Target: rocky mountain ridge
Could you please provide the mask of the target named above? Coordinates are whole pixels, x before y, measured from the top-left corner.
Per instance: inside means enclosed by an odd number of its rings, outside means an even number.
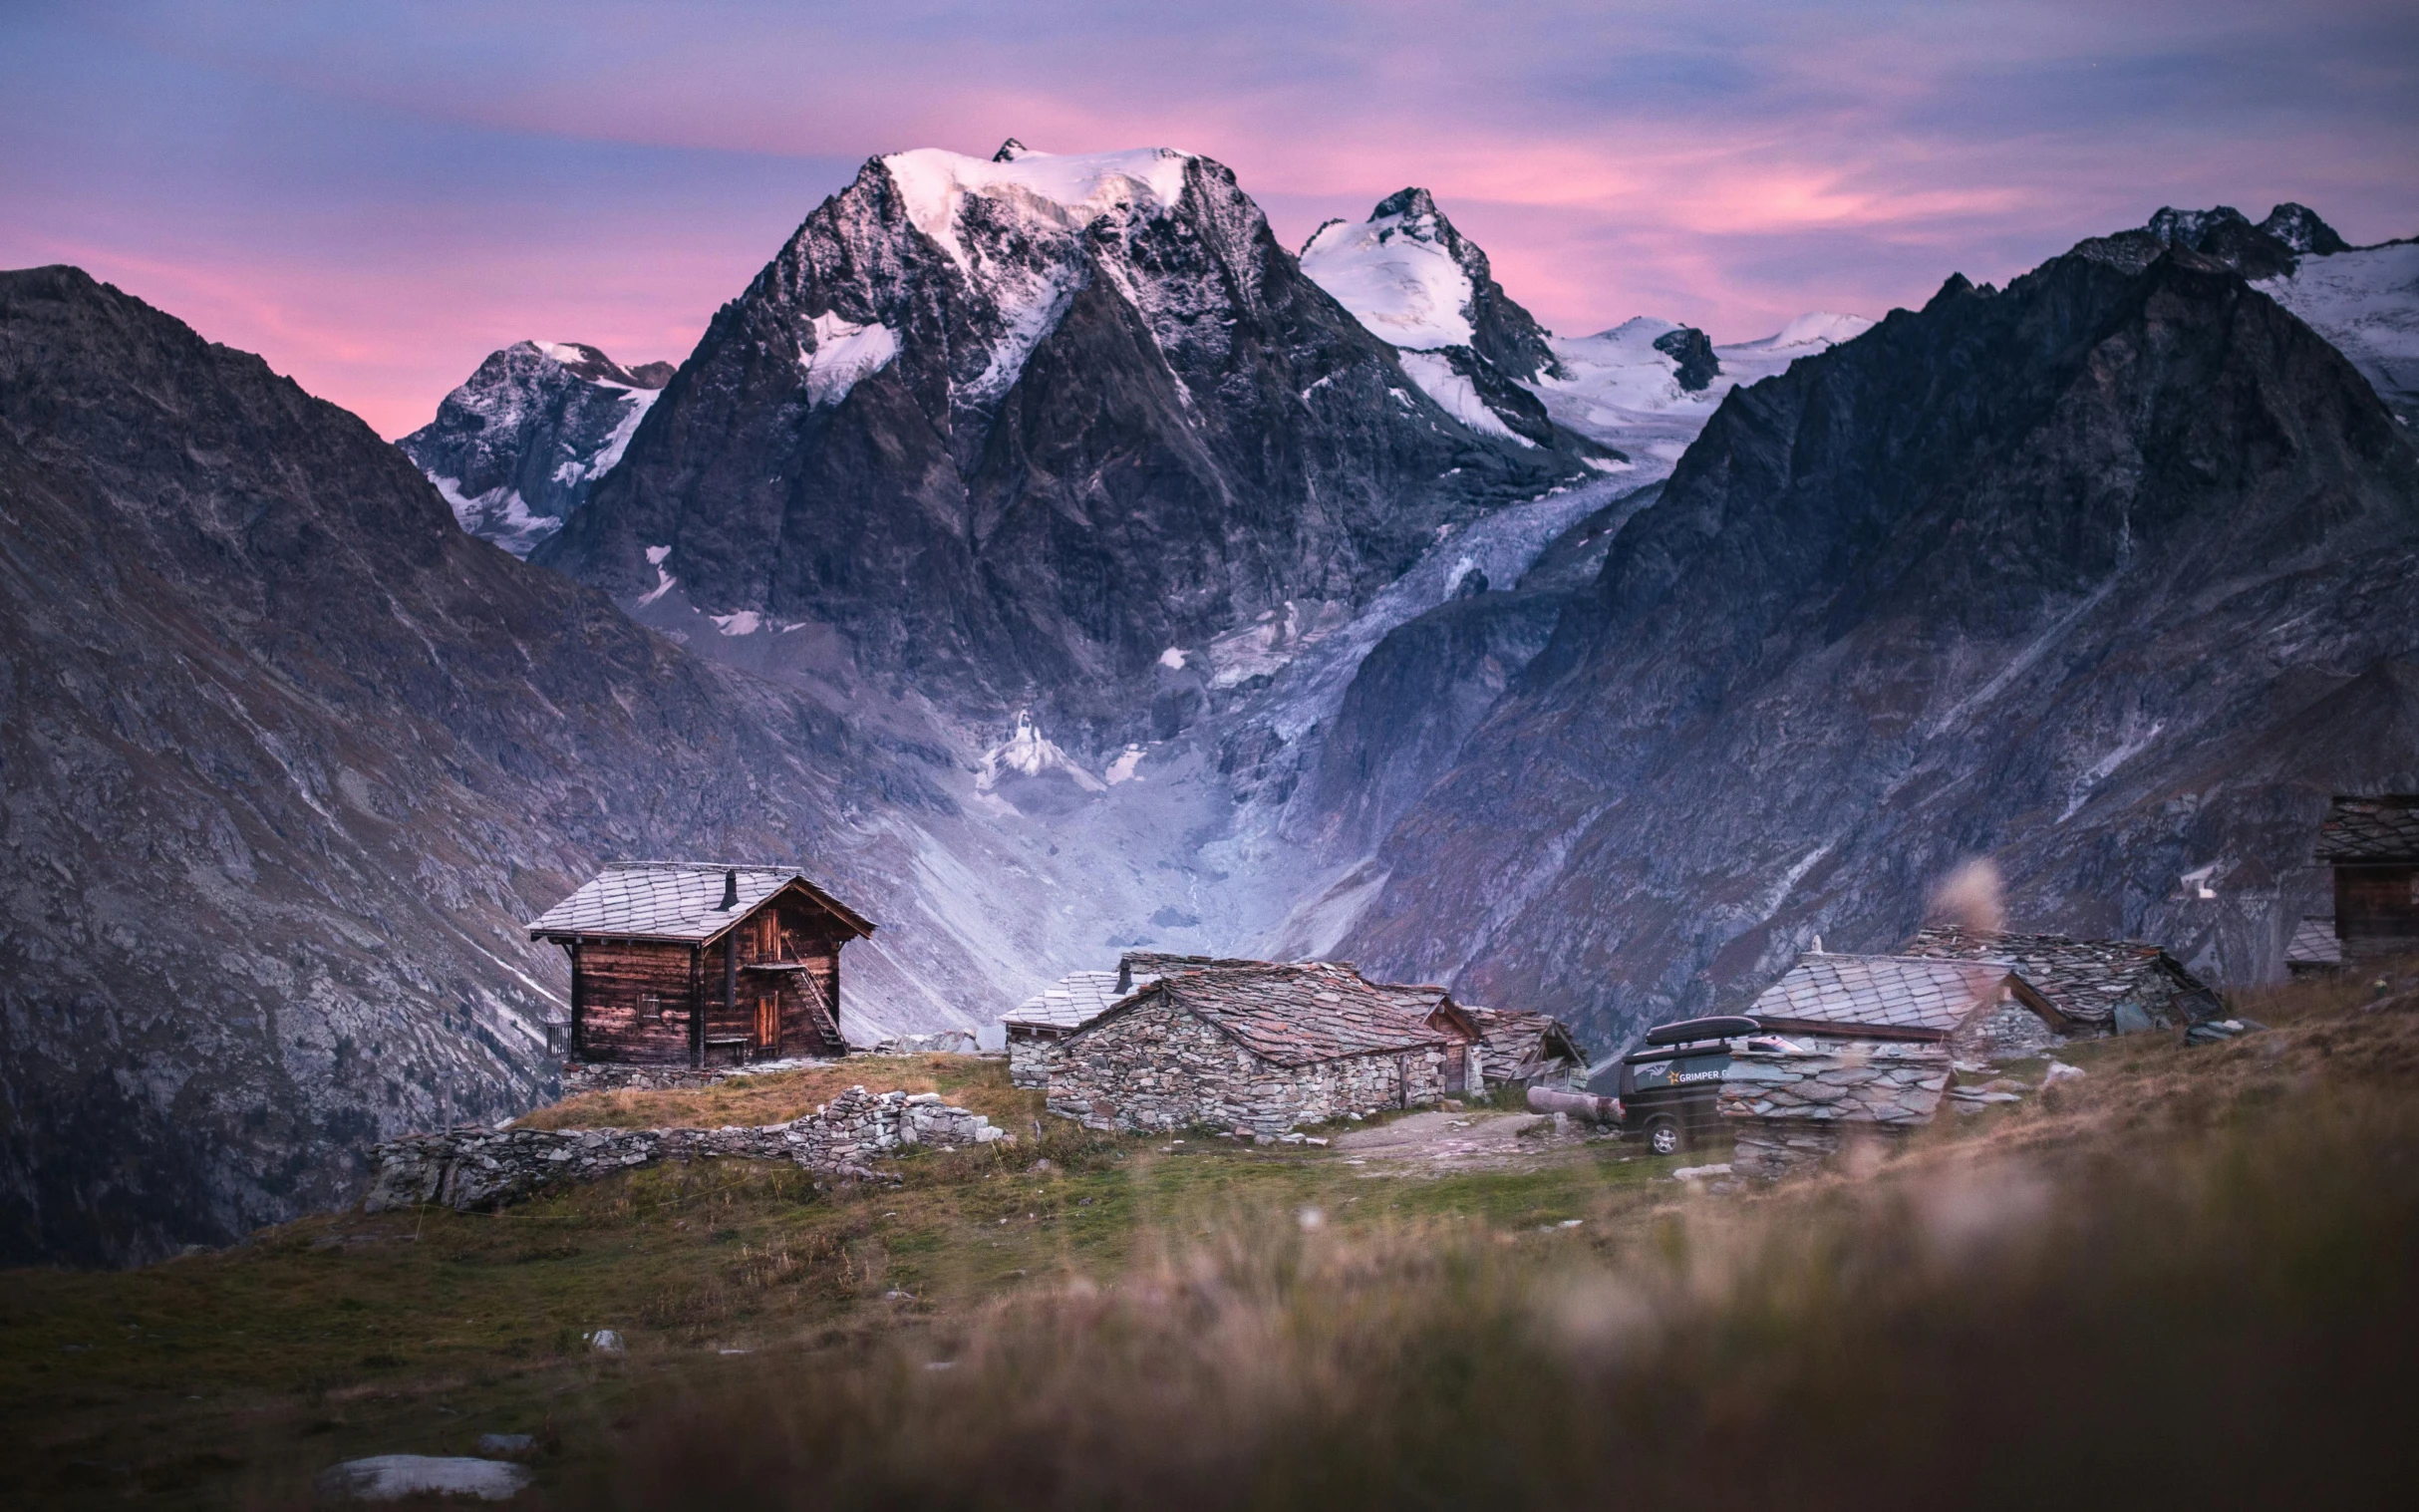
[[[2007,876],[2011,916],[2037,926],[2159,939],[2219,981],[2271,973],[2294,921],[2324,890],[2306,851],[2329,790],[2413,782],[2419,623],[2387,606],[2419,600],[2419,456],[2369,385],[2334,349],[2221,263],[2185,247],[2132,267],[2088,244],[1996,292],[1954,278],[1931,303],[1726,399],[1656,499],[1618,528],[1594,585],[1561,613],[1545,650],[1515,674],[1444,776],[1304,917],[1319,917],[1339,953],[1391,974],[1448,981],[1471,1000],[1572,1007],[1598,1044],[1753,990],[1820,933],[1836,948],[1887,948],[1921,919],[1929,886],[1969,856],[1990,856]],[[1380,700],[1362,719],[1379,728],[1414,724],[1414,709]]]

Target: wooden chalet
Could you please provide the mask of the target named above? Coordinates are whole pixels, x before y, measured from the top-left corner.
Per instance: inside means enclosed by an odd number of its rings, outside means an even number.
[[[2419,795],[2367,797],[2337,796],[2321,826],[2315,859],[2331,866],[2335,904],[2333,926],[2339,963],[2348,966],[2395,956],[2419,955]]]
[[[876,926],[791,868],[649,861],[611,865],[527,927],[532,938],[551,940],[566,949],[573,976],[568,1056],[573,1061],[702,1066],[787,1057],[844,1055],[839,1017],[839,953],[845,942],[870,935]]]

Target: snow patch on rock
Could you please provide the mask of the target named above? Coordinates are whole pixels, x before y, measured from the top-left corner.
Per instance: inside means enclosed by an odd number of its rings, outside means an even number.
[[[810,407],[820,409],[838,405],[860,380],[887,365],[899,352],[896,335],[881,323],[856,324],[828,311],[812,318],[812,344],[801,344],[799,356]]]

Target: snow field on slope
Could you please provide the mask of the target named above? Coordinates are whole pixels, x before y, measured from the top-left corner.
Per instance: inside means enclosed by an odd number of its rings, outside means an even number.
[[[1534,448],[1537,444],[1511,431],[1477,393],[1471,381],[1453,369],[1447,358],[1433,353],[1402,351],[1397,354],[1402,368],[1433,401],[1469,429],[1477,433],[1515,442],[1522,447]]]
[[[2404,243],[2320,256],[2303,256],[2294,273],[2258,282],[2253,286],[2272,298],[2343,353],[2406,425],[2419,403],[2419,243]]]
[[[1874,323],[1859,316],[1815,312],[1795,318],[1774,336],[1713,348],[1721,369],[1704,390],[1691,393],[1678,386],[1676,360],[1653,346],[1657,339],[1681,327],[1668,321],[1643,316],[1591,337],[1551,340],[1551,347],[1568,376],[1529,384],[1558,424],[1627,453],[1655,473],[1667,472],[1732,388],[1779,374],[1795,361],[1861,334]]]

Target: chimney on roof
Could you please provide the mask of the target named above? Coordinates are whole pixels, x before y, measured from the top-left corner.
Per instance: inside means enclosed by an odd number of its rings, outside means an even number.
[[[737,908],[739,901],[737,870],[733,868],[726,871],[724,896],[719,906],[719,911],[729,911]]]

